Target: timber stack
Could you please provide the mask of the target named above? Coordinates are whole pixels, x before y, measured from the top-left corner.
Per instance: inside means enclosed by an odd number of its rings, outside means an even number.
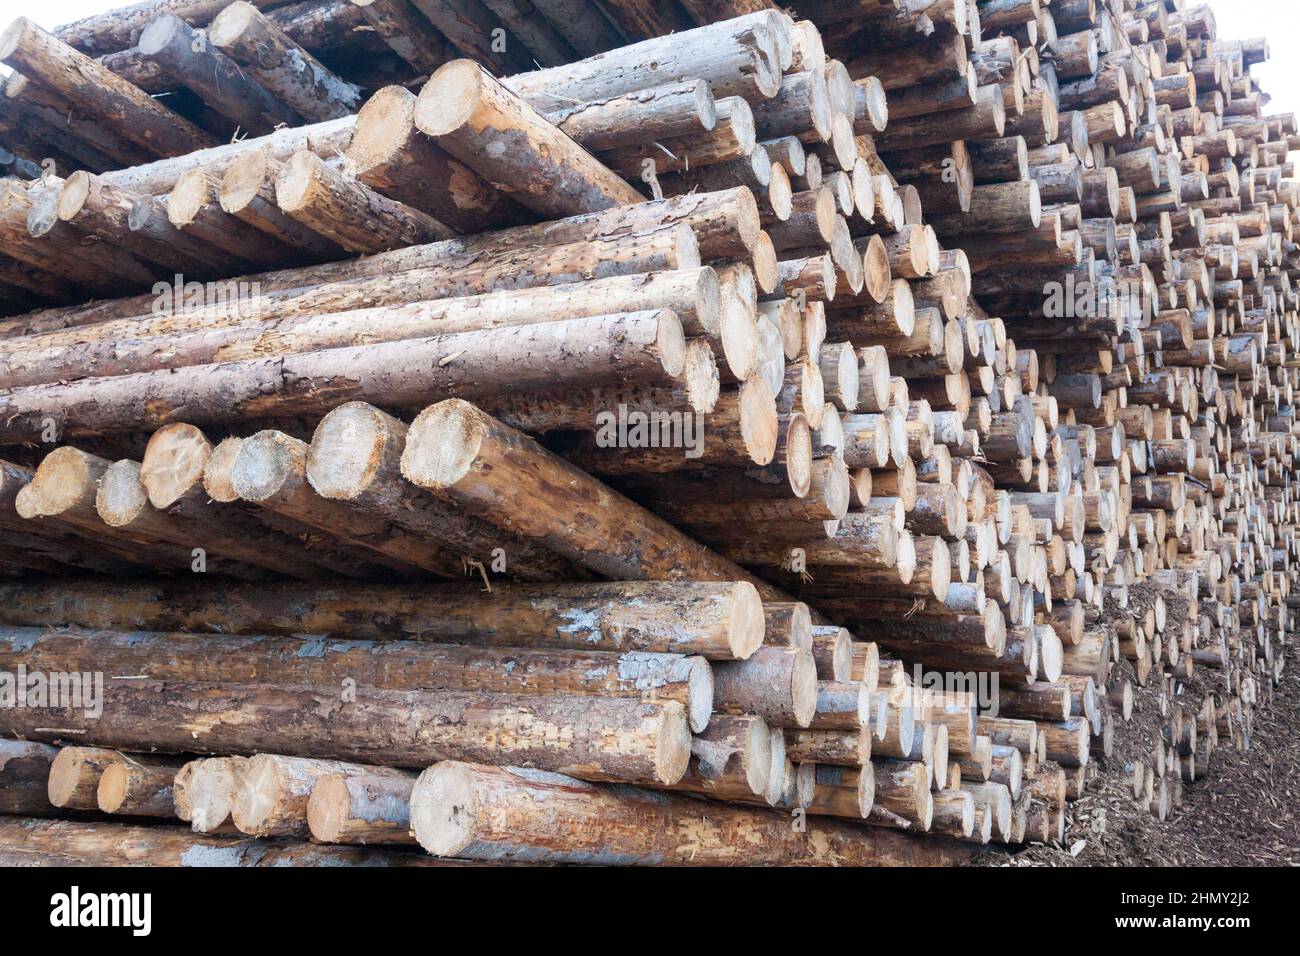
[[[0,35],[0,59],[12,67],[0,113],[0,604],[0,671],[79,690],[0,713],[0,862],[294,863],[951,864],[984,846],[1062,840],[1070,806],[1099,774],[1122,775],[1142,807],[1164,820],[1225,747],[1243,748],[1285,665],[1297,562],[1297,292],[1295,117],[1268,115],[1249,68],[1268,56],[1265,42],[1219,40],[1211,11],[1172,0],[802,0],[788,13],[762,0],[235,2],[152,0],[48,32],[22,18]],[[1141,748],[1119,743],[1138,697],[1161,715]]]

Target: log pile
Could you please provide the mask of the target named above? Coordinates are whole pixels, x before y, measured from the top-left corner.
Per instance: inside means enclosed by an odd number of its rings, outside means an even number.
[[[49,33],[19,20],[0,45],[34,85],[46,63],[78,62],[88,88],[62,92],[132,124],[135,152],[8,184],[0,209],[0,458],[0,674],[75,675],[81,696],[0,709],[0,808],[15,819],[0,854],[130,863],[129,843],[167,861],[312,862],[338,843],[341,862],[469,861],[785,865],[955,863],[982,845],[1060,841],[1070,805],[1099,773],[1126,775],[1138,803],[1164,820],[1225,747],[1249,748],[1254,708],[1265,706],[1286,661],[1297,542],[1296,299],[1294,116],[1269,116],[1249,71],[1267,44],[1218,40],[1210,11],[1171,0],[801,1],[791,16],[764,3],[605,4],[375,3],[340,4],[332,24],[289,3],[145,3]],[[372,85],[346,69],[283,70],[302,49],[349,63],[359,16],[421,82]],[[197,73],[248,85],[190,92],[255,135],[226,144],[138,91]],[[1141,747],[1118,744],[1138,693],[1158,702],[1163,723]],[[495,16],[520,40],[538,70],[479,47]]]

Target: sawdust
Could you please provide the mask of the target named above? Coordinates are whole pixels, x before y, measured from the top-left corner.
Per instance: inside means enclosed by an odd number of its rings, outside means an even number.
[[[1257,704],[1249,751],[1239,751],[1224,740],[1212,757],[1207,777],[1183,785],[1181,806],[1172,808],[1169,819],[1162,822],[1134,800],[1125,765],[1135,759],[1148,759],[1160,735],[1161,717],[1153,688],[1135,687],[1133,720],[1117,723],[1112,756],[1100,760],[1103,770],[1082,798],[1068,806],[1064,844],[1034,845],[1023,849],[991,848],[976,863],[988,866],[1300,866],[1300,672],[1289,669],[1271,696]],[[1176,700],[1196,704],[1206,692],[1218,692],[1216,673],[1206,670],[1190,682],[1175,682]]]

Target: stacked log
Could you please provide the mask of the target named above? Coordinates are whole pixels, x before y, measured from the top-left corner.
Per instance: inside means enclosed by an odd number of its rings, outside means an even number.
[[[0,552],[0,668],[138,678],[106,683],[102,713],[0,711],[0,735],[75,748],[24,751],[13,785],[76,762],[70,792],[219,834],[418,846],[438,856],[490,861],[821,864],[955,862],[977,846],[1062,840],[1070,804],[1100,772],[1124,773],[1141,805],[1163,820],[1224,745],[1242,748],[1285,663],[1296,544],[1294,350],[1293,117],[1266,117],[1249,71],[1263,44],[1216,42],[1212,15],[1176,2],[835,4],[804,0],[793,17],[769,7],[714,24],[704,3],[667,13],[611,2],[605,30],[535,17],[508,25],[551,53],[529,74],[497,62],[429,61],[420,93],[387,87],[366,100],[322,63],[313,91],[283,85],[272,63],[240,103],[280,104],[314,125],[126,169],[13,189],[5,253],[34,270],[80,230],[138,237],[124,254],[145,273],[183,255],[254,292],[238,302],[157,303],[143,295],[38,311],[0,323],[0,443],[11,446],[0,489],[0,525],[24,542]],[[298,41],[255,4],[211,11],[213,43],[237,62],[250,35],[288,56]],[[1157,702],[1163,720],[1145,753],[1114,750],[1136,694]],[[358,5],[400,56],[401,11]],[[102,274],[67,257],[56,261],[75,283]],[[824,839],[791,838],[790,814]]]

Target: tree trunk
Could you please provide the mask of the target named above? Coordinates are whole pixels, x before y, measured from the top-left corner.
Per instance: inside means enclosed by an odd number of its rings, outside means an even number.
[[[945,841],[916,839],[823,820],[808,820],[806,832],[797,832],[783,814],[625,788],[593,786],[556,775],[447,762],[423,772],[412,795],[411,823],[422,846],[437,855],[524,862],[611,863],[653,865],[946,865],[965,859],[971,851]]]
[[[414,406],[453,394],[472,395],[598,385],[624,381],[674,381],[684,366],[684,341],[679,320],[670,312],[650,311],[426,338],[268,359],[250,360],[9,390],[0,401],[0,443],[38,439],[52,418],[62,434],[79,436],[109,434],[153,428],[181,418],[199,424],[266,418],[322,415],[341,402],[355,400],[379,401],[391,406]]]
[[[250,3],[237,0],[217,14],[207,28],[207,40],[243,66],[258,84],[309,122],[340,118],[356,112],[362,101],[359,87],[339,77],[290,39]]]
[[[0,619],[11,625],[38,627],[57,622],[89,628],[152,631],[187,630],[206,632],[219,617],[223,634],[322,634],[368,640],[399,638],[489,646],[700,655],[712,660],[745,659],[759,647],[764,637],[763,606],[749,583],[667,582],[566,582],[540,585],[498,584],[487,592],[476,582],[393,587],[339,583],[326,588],[308,584],[232,585],[205,591],[163,583],[62,582],[55,584],[0,582]]]
[[[512,529],[597,572],[619,579],[691,578],[713,580],[746,580],[747,574],[683,535],[677,530],[538,445],[532,439],[500,424],[467,402],[452,400],[425,409],[412,424],[401,465],[407,479],[473,514]],[[583,513],[584,525],[578,525],[562,516]]]
[[[359,181],[385,195],[428,214],[460,233],[477,233],[526,220],[527,213],[466,166],[451,157],[415,126],[416,95],[401,86],[388,86],[371,96],[358,113],[356,128],[346,154],[351,169]]]
[[[0,711],[0,732],[47,740],[74,733],[88,744],[131,750],[154,749],[159,752],[276,753],[418,769],[446,758],[482,761],[574,774],[586,778],[651,784],[675,782],[685,772],[690,754],[690,732],[684,708],[676,702],[648,703],[635,700],[556,696],[522,697],[474,693],[367,691],[348,701],[342,692],[301,688],[140,680],[112,682],[105,687],[103,713],[96,719],[79,709],[19,708]]]
[[[492,77],[473,61],[454,61],[439,69],[425,86],[415,107],[415,125],[453,156],[530,209],[552,218],[602,210],[612,206],[638,204],[644,197]]]

